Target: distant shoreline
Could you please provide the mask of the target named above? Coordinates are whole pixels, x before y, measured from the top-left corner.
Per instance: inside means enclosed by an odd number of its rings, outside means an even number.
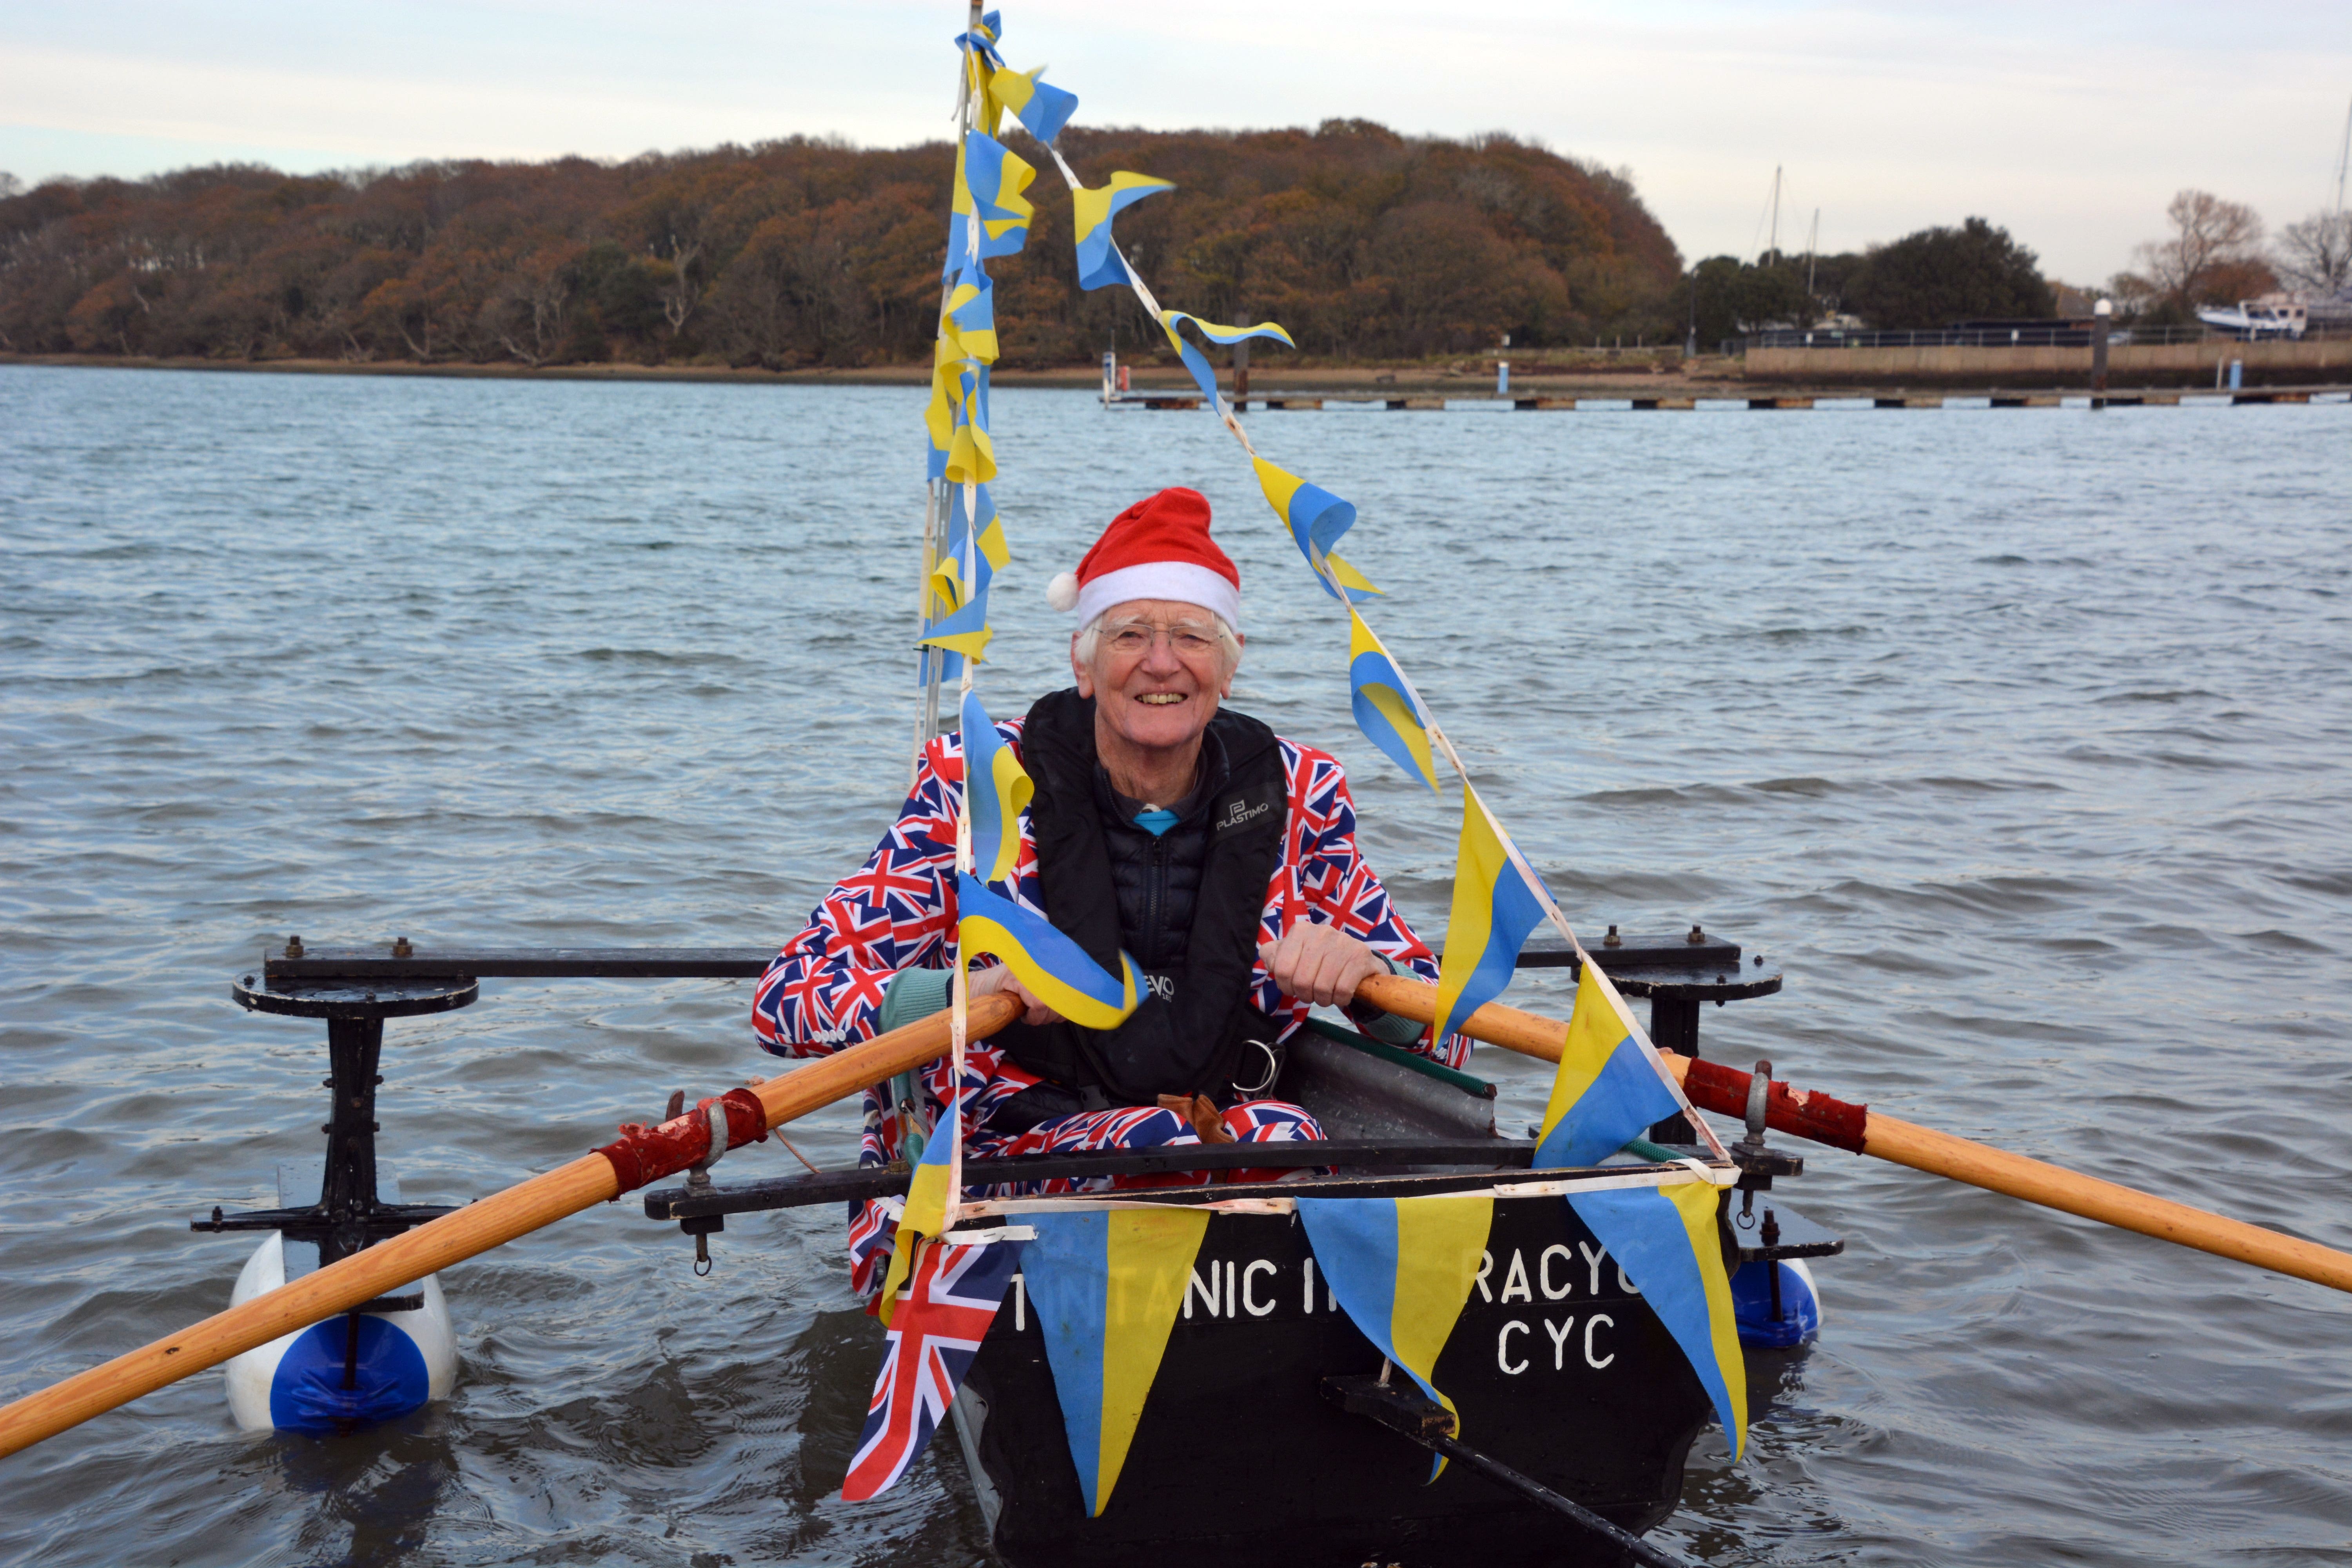
[[[1821,379],[1807,374],[1750,375],[1738,360],[1714,359],[1670,366],[1653,351],[1626,351],[1622,369],[1608,363],[1533,370],[1514,362],[1507,396],[1538,400],[1751,400],[1757,403],[1943,394],[1963,396],[2088,395],[2086,375],[2011,367],[1979,374],[1890,374]],[[236,360],[0,353],[0,364],[68,368],[615,383],[811,386],[887,386],[919,390],[929,384],[929,364],[789,370],[613,363],[532,367],[521,364],[310,359]],[[1414,406],[1435,406],[1434,399],[1484,400],[1496,398],[1492,356],[1433,364],[1288,367],[1266,363],[1252,368],[1251,399],[1414,400]],[[2347,387],[2339,365],[2260,367],[2249,364],[2246,387],[2277,393],[2336,393]],[[1102,382],[1097,363],[1035,369],[999,367],[992,377],[994,387],[1097,392]],[[2114,394],[2217,391],[2210,369],[2116,376]],[[1132,391],[1196,397],[1190,376],[1177,366],[1128,366]],[[2272,345],[2238,345],[2234,354],[2245,357]]]
[[[613,363],[535,366],[515,363],[307,359],[225,360],[196,356],[162,357],[0,352],[0,363],[84,368],[605,382],[927,387],[930,367],[926,363],[780,371],[721,366]],[[1473,356],[1458,363],[1476,369],[1432,364],[1289,367],[1266,363],[1252,368],[1253,392],[1284,390],[1326,395],[1414,392],[1481,395],[1494,387],[1491,360]],[[1528,373],[1514,365],[1513,390],[1594,392],[1632,384],[1670,390],[1738,384],[1736,364],[1714,374],[1652,370],[1655,351],[1627,351],[1623,369],[1584,367],[1554,373]],[[1039,369],[997,366],[991,375],[994,387],[1097,390],[1102,383],[1098,362]],[[1129,365],[1133,389],[1185,393],[1193,389],[1187,373],[1176,366]]]

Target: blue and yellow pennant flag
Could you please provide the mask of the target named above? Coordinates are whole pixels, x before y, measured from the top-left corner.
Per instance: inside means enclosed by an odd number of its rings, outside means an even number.
[[[951,483],[950,516],[942,544],[926,577],[925,620],[917,646],[940,647],[949,653],[943,679],[960,675],[961,657],[982,662],[993,633],[989,625],[989,592],[993,572],[1010,558],[988,485],[973,484],[982,524],[976,539],[971,538],[971,522],[966,514],[964,485]]]
[[[1076,942],[1041,916],[989,889],[969,873],[958,873],[960,950],[966,962],[982,952],[999,958],[1034,995],[1066,1020],[1087,1029],[1114,1029],[1135,1011],[1142,993],[1142,974],[1132,956],[1120,952],[1121,976],[1108,974]]]
[[[1203,353],[1182,338],[1179,327],[1188,321],[1213,342],[1226,345],[1254,337],[1273,338],[1287,346],[1296,347],[1287,331],[1274,322],[1262,322],[1249,328],[1219,325],[1179,310],[1162,310],[1160,313],[1164,331],[1213,408],[1221,400],[1214,370]]]
[[[1501,994],[1513,977],[1517,953],[1534,927],[1545,918],[1547,901],[1512,857],[1501,831],[1466,782],[1463,787],[1464,811],[1448,929],[1442,958],[1433,1040],[1454,1032],[1479,1007]]]
[[[951,427],[948,451],[940,477],[952,484],[986,483],[995,479],[997,470],[989,423],[989,376],[987,368],[966,362],[949,368],[954,372],[950,389]]]
[[[1077,279],[1081,288],[1089,290],[1114,284],[1130,284],[1130,275],[1114,245],[1113,222],[1119,211],[1147,197],[1174,188],[1174,183],[1125,171],[1116,171],[1104,187],[1075,189],[1071,195],[1076,237]]]
[[[989,485],[983,483],[975,485],[978,530],[976,542],[978,561],[986,568],[981,580],[984,586],[987,573],[1003,567],[1009,559],[1009,550],[1004,540],[1000,519]],[[951,491],[950,519],[946,548],[961,561],[964,548],[964,535],[971,521],[967,517],[964,490],[959,486]]]
[[[960,48],[968,47],[992,59],[995,58],[994,47],[1002,38],[1001,11],[985,12],[976,27],[956,36],[952,41]]]
[[[975,691],[964,697],[960,719],[975,871],[982,882],[1003,882],[1012,876],[1018,860],[1021,840],[1021,815],[1034,794],[1034,784],[984,710]]]
[[[1437,792],[1439,784],[1425,719],[1410,685],[1370,627],[1350,605],[1351,632],[1349,673],[1354,717],[1364,735],[1402,768]]]
[[[956,281],[945,303],[940,330],[944,352],[951,352],[954,358],[975,360],[984,364],[994,363],[1000,353],[992,305],[992,280],[980,266],[968,260],[957,272]]]
[[[989,485],[974,485],[982,524],[976,540],[969,540],[970,525],[966,514],[964,486],[950,487],[950,517],[931,571],[928,575],[933,597],[926,614],[950,615],[975,600],[985,599],[995,570],[1002,568],[1010,558]],[[971,549],[970,562],[966,558],[968,542]]]
[[[1034,207],[1023,194],[1034,176],[1034,169],[992,137],[977,131],[969,132],[959,147],[951,200],[950,228],[944,274],[950,277],[968,261],[1018,254],[1024,245]],[[980,226],[975,257],[971,225]]]
[[[1039,142],[1051,144],[1073,115],[1079,102],[1076,95],[1042,80],[1043,67],[1024,73],[1000,68],[992,71],[986,88],[987,96],[1000,110],[1010,110]]]
[[[1607,1190],[1572,1194],[1566,1200],[1616,1262],[1685,1352],[1715,1406],[1737,1460],[1744,1449],[1748,1385],[1717,1227],[1718,1189],[1696,1180],[1668,1186]]]
[[[1046,1213],[1025,1216],[1037,1234],[1024,1250],[1023,1268],[1028,1303],[1038,1318],[1087,1513],[1099,1518],[1111,1498],[1187,1288],[1210,1215],[1204,1209],[1173,1207]]]
[[[1586,1167],[1599,1163],[1654,1124],[1685,1111],[1684,1099],[1664,1077],[1660,1066],[1637,1037],[1612,987],[1589,955],[1583,963],[1573,1009],[1534,1158],[1537,1168]]]
[[[917,646],[940,647],[950,653],[948,677],[961,673],[960,657],[983,662],[992,631],[988,623],[988,592],[994,568],[1007,558],[986,486],[972,487],[982,498],[981,510],[988,521],[971,552],[970,576],[966,577],[966,535],[970,527],[964,516],[963,486],[952,486],[950,517],[945,542],[927,578],[926,619]]]
[[[989,366],[968,354],[960,332],[951,332],[949,320],[944,315],[936,342],[930,400],[924,414],[929,447],[928,479],[956,483],[985,483],[996,477],[988,412]],[[986,335],[992,343],[994,338],[992,306]]]
[[[987,606],[984,595],[972,600],[952,614],[926,626],[917,646],[939,647],[978,662],[985,662],[987,647],[992,637],[992,630],[987,624]]]
[[[993,77],[1005,64],[995,47],[1001,37],[999,23],[1001,13],[991,12],[975,26],[954,37],[953,43],[964,55],[968,89],[979,101],[979,127],[992,135],[997,128],[1000,105],[991,92]]]
[[[924,415],[927,440],[927,478],[933,482],[943,479],[953,445],[957,400],[960,395],[961,357],[943,331],[935,345],[935,360],[930,399]]]
[[[1326,593],[1350,604],[1360,603],[1381,592],[1332,551],[1337,542],[1354,524],[1357,514],[1352,504],[1260,458],[1252,459],[1268,504],[1283,521]]]
[[[1454,1403],[1432,1383],[1434,1366],[1463,1310],[1475,1279],[1490,1227],[1494,1201],[1491,1195],[1467,1194],[1396,1199],[1297,1199],[1297,1208],[1318,1268],[1351,1321],[1393,1364],[1404,1370],[1430,1398],[1458,1416]],[[1444,1468],[1442,1456],[1432,1467],[1432,1481]]]
[[[887,1327],[922,1239],[941,1234],[950,1184],[950,1158],[960,1134],[960,1126],[951,1120],[960,1114],[953,1103],[942,1111],[940,1120],[924,1143],[921,1156],[911,1173],[908,1194],[893,1240],[893,1250],[877,1306],[877,1316]],[[960,1085],[956,1100],[962,1099]]]

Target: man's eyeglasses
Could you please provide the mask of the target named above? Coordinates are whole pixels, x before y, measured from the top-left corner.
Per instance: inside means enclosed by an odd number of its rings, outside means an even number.
[[[1189,661],[1211,656],[1220,647],[1214,628],[1198,622],[1181,622],[1165,626],[1143,621],[1127,621],[1105,627],[1101,635],[1103,643],[1120,657],[1139,657],[1150,651],[1158,637],[1164,636],[1171,651],[1180,658]]]

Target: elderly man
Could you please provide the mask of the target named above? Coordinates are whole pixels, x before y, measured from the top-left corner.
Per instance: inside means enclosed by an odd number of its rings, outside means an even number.
[[[1431,1042],[1423,1026],[1352,1002],[1359,983],[1378,973],[1437,976],[1435,960],[1402,921],[1355,844],[1353,806],[1339,763],[1222,707],[1242,655],[1238,570],[1209,536],[1210,507],[1196,491],[1171,488],[1125,510],[1048,599],[1081,621],[1070,647],[1076,686],[1041,698],[1024,719],[998,724],[1035,784],[1009,891],[1116,973],[1121,948],[1145,971],[1149,994],[1118,1029],[1094,1032],[1062,1021],[999,965],[974,972],[973,993],[1010,990],[1028,1007],[1023,1018],[969,1050],[963,1129],[969,1153],[983,1157],[1182,1142],[1318,1139],[1323,1134],[1305,1110],[1271,1098],[1286,1038],[1318,1004],[1343,1005],[1367,1033],[1458,1066],[1463,1041]],[[781,1055],[818,1055],[913,1020],[947,1005],[954,921],[954,848],[963,780],[960,735],[932,742],[898,819],[861,871],[836,885],[761,978],[753,1016],[763,1047]],[[871,1203],[852,1213],[853,1277],[862,1294],[878,1289],[895,1214]],[[862,1163],[898,1157],[911,1096],[868,1092]],[[928,1120],[949,1104],[948,1068],[937,1063],[921,1079]]]

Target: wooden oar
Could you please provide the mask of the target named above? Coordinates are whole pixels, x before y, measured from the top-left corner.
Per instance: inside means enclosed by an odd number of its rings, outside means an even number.
[[[10,1454],[163,1386],[341,1312],[693,1163],[709,1150],[709,1111],[701,1107],[653,1129],[625,1130],[623,1141],[416,1227],[0,1409],[0,1455]],[[950,1014],[944,1011],[725,1097],[730,1148],[763,1137],[768,1130],[940,1057],[949,1047]],[[969,1036],[990,1036],[1022,1013],[1021,1003],[1003,993],[974,997],[969,1005]],[[748,1127],[754,1105],[764,1122]]]
[[[1770,1086],[1766,1116],[1771,1127],[2045,1206],[2347,1291],[2352,1291],[2352,1255],[1897,1119],[1821,1094],[1791,1089],[1776,1079]],[[1462,1031],[1472,1037],[1553,1063],[1561,1057],[1565,1023],[1491,1003],[1473,1015]],[[1738,1117],[1747,1110],[1751,1075],[1700,1060],[1661,1052],[1695,1106]],[[1436,1016],[1436,987],[1403,977],[1376,976],[1360,986],[1358,995],[1396,1014],[1427,1023]]]

